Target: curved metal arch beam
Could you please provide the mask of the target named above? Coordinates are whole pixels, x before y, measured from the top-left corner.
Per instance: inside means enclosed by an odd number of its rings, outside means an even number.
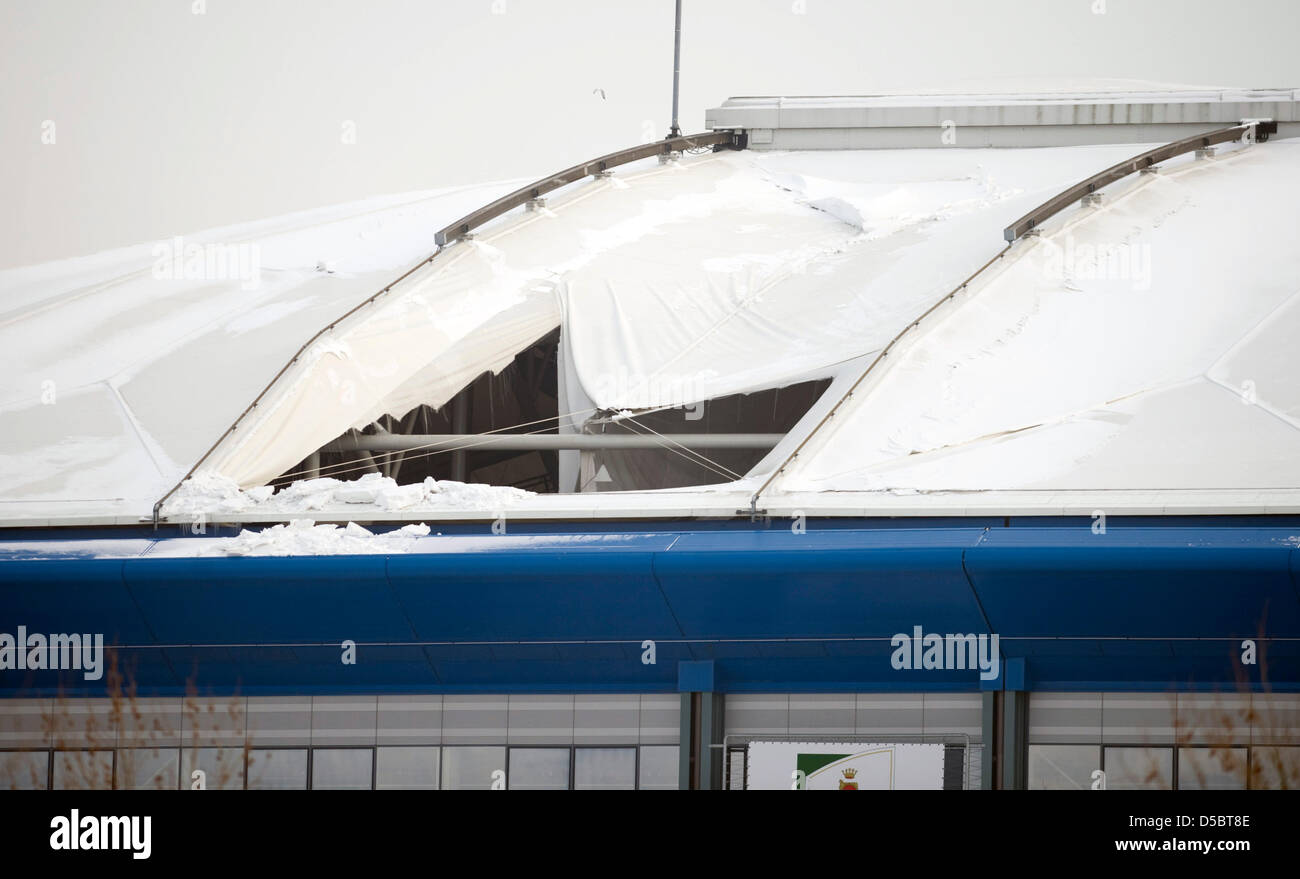
[[[1276,121],[1250,121],[1172,142],[1140,154],[1108,168],[1063,191],[1020,218],[1004,230],[1004,240],[1013,242],[1077,200],[1129,175],[1150,168],[1163,161],[1194,150],[1206,149],[1217,144],[1238,140],[1251,132],[1259,142],[1267,140],[1269,135],[1278,129]]]
[[[666,156],[675,152],[706,147],[744,149],[744,135],[727,130],[687,136],[672,137],[607,154],[563,170],[549,177],[538,180],[508,194],[444,227],[435,234],[435,242],[439,247],[471,233],[474,229],[512,210],[563,186],[622,165],[654,156]]]

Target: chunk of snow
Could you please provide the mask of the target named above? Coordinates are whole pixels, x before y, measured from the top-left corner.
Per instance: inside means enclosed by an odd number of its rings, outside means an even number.
[[[852,202],[840,197],[828,197],[808,201],[810,207],[823,211],[862,231],[867,231],[869,227],[861,209]]]
[[[426,479],[421,483],[399,485],[393,478],[372,472],[347,481],[329,477],[300,480],[277,491],[270,485],[241,490],[230,478],[211,471],[201,471],[183,483],[161,511],[166,517],[186,517],[255,511],[270,514],[320,511],[335,506],[347,506],[349,516],[369,508],[382,511],[409,510],[413,512],[445,510],[475,510],[494,512],[534,496],[533,492],[517,488]]]
[[[424,482],[424,506],[428,508],[437,508],[474,509],[488,511],[494,511],[501,507],[511,505],[534,495],[535,493],[512,487],[491,486],[483,484],[463,483],[449,480],[439,481],[427,476]]]
[[[397,488],[397,484],[395,480],[389,477],[385,477],[377,473],[367,473],[355,481],[338,486],[333,492],[333,501],[351,504],[370,504],[375,503],[381,494]]]
[[[376,496],[376,502],[381,509],[388,510],[406,509],[420,504],[425,499],[425,490],[422,484],[412,484],[411,485],[386,487]]]
[[[211,471],[200,471],[182,483],[164,508],[164,514],[170,516],[191,516],[203,513],[220,513],[243,512],[259,502],[239,488],[232,479]],[[260,497],[266,494],[260,489],[255,489]]]
[[[377,535],[352,521],[342,528],[332,524],[316,524],[312,519],[295,519],[257,531],[245,529],[235,538],[215,538],[207,542],[203,554],[213,556],[259,556],[381,554],[402,553],[408,551],[417,539],[429,535],[430,529],[426,524],[408,525],[395,531]]]

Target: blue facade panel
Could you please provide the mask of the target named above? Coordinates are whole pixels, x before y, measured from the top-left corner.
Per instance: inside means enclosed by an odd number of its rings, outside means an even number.
[[[985,625],[962,568],[962,553],[979,541],[982,529],[964,529],[807,532],[799,535],[783,530],[742,533],[688,533],[655,559],[655,571],[686,637],[733,638],[840,638],[889,637],[923,623],[928,631],[985,632]]]
[[[490,692],[676,692],[681,662],[712,662],[714,687],[731,692],[975,691],[992,686],[971,669],[894,669],[892,637],[897,633],[998,634],[1000,662],[1024,660],[1012,685],[1054,690],[1200,690],[1236,687],[1242,639],[1257,639],[1267,666],[1243,669],[1249,686],[1259,688],[1265,670],[1274,690],[1300,690],[1300,569],[1295,538],[1300,522],[1279,518],[1112,520],[1106,534],[1092,534],[1089,519],[810,521],[807,532],[739,523],[537,525],[499,538],[465,526],[421,541],[407,554],[310,557],[177,557],[175,538],[42,531],[0,535],[0,632],[103,632],[129,681],[143,694],[211,693]],[[65,672],[0,669],[0,694],[12,696],[104,693],[105,684]],[[356,641],[357,662],[344,662],[343,641]]]
[[[680,633],[655,579],[653,567],[654,552],[666,548],[668,541],[656,537],[656,550],[588,547],[562,549],[546,544],[506,552],[446,552],[389,556],[386,575],[418,638],[429,641],[501,641],[632,640],[676,638]]]
[[[375,642],[415,641],[415,633],[391,591],[386,573],[385,556],[364,556],[194,558],[131,559],[124,563],[123,575],[158,640],[163,644],[338,643],[345,639]]]

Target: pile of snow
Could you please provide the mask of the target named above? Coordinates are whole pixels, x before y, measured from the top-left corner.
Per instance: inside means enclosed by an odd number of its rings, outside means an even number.
[[[329,524],[316,525],[311,519],[297,519],[258,531],[244,530],[235,538],[219,538],[209,541],[202,554],[209,556],[277,556],[302,555],[383,554],[407,552],[417,539],[431,533],[426,524],[412,524],[391,532],[376,534],[350,521],[345,527]]]
[[[535,495],[518,488],[435,480],[430,477],[419,483],[400,485],[393,478],[370,472],[354,480],[342,480],[330,477],[300,480],[277,491],[269,485],[242,490],[231,478],[212,471],[201,471],[185,481],[163,507],[162,515],[172,517],[252,512],[279,513],[302,513],[342,505],[387,511],[402,510],[420,511],[463,510],[498,511]]]

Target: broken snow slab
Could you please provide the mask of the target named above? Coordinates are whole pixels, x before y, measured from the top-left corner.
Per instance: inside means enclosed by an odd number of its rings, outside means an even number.
[[[390,532],[375,533],[351,521],[345,526],[330,524],[316,524],[312,519],[295,519],[283,524],[279,524],[257,531],[246,529],[234,538],[214,538],[206,542],[201,554],[207,556],[272,556],[388,554],[408,552],[418,539],[431,533],[426,524],[411,524]]]
[[[271,486],[241,489],[232,479],[211,471],[201,471],[185,481],[160,511],[165,518],[184,521],[201,517],[209,518],[238,513],[263,513],[271,516],[301,514],[343,507],[350,513],[385,512],[406,511],[412,514],[461,510],[503,510],[534,496],[533,492],[514,488],[427,478],[421,483],[399,485],[394,479],[375,473],[368,473],[355,480],[342,480],[330,477],[300,480],[278,490]]]

